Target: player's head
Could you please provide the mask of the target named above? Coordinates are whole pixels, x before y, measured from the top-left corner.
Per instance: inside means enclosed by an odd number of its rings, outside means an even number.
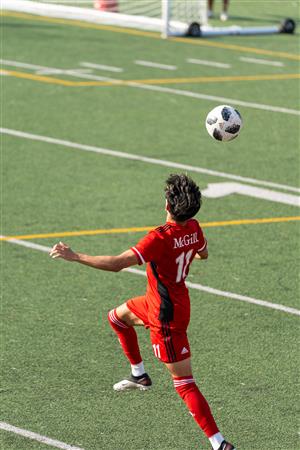
[[[182,174],[171,174],[166,181],[165,195],[167,202],[167,209],[175,222],[183,222],[195,216],[201,206],[201,193],[199,188],[193,180],[186,175]]]

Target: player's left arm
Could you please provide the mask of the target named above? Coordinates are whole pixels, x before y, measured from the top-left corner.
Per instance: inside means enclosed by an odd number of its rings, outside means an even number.
[[[77,262],[84,265],[98,269],[103,270],[117,272],[127,267],[138,264],[138,259],[135,253],[130,249],[118,255],[114,256],[93,256],[73,251],[69,246],[61,242],[54,246],[50,252],[50,256],[54,259],[59,258],[65,259],[66,261]]]
[[[205,260],[208,259],[208,248],[207,241],[204,235],[203,234],[201,228],[200,231],[200,235],[199,242],[200,240],[200,245],[202,244],[201,248],[200,246],[195,256],[195,259]]]
[[[204,260],[208,259],[208,251],[207,246],[204,250],[200,251],[197,252],[195,256],[195,259],[199,259]]]

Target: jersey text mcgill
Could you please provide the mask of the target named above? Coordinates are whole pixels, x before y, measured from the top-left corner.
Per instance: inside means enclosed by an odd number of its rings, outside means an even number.
[[[174,238],[174,249],[177,248],[181,248],[185,246],[197,243],[199,241],[197,237],[197,232],[195,232],[193,233],[188,235],[188,234],[184,236],[179,238],[180,239]]]

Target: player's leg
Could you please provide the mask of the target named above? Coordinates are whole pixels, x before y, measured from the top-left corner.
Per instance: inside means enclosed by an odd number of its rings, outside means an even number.
[[[197,386],[192,375],[191,358],[189,358],[179,361],[165,364],[171,374],[176,391],[185,403],[194,419],[206,435],[211,443],[213,450],[234,450],[234,446],[225,440],[218,428],[214,419],[207,401]]]
[[[207,10],[208,18],[212,18],[213,16],[213,0],[208,0],[208,8]]]
[[[223,21],[226,21],[228,18],[228,12],[229,0],[223,0],[223,9],[220,15],[220,19]]]
[[[117,335],[121,346],[125,354],[131,365],[131,376],[114,385],[114,390],[122,390],[135,389],[146,390],[152,385],[150,378],[145,372],[143,361],[141,356],[136,333],[133,326],[146,325],[142,319],[144,315],[143,308],[144,297],[140,297],[135,299],[130,300],[128,304],[131,302],[135,307],[140,309],[139,318],[134,312],[130,310],[126,302],[108,313],[108,319],[112,328]]]
[[[223,11],[227,13],[228,11],[229,4],[229,0],[223,0]]]

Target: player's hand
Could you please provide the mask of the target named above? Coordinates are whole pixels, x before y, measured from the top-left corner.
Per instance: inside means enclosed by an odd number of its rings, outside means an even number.
[[[49,254],[53,259],[60,258],[62,258],[68,261],[76,261],[77,259],[77,254],[67,245],[61,242],[57,243],[59,244],[54,245]]]

